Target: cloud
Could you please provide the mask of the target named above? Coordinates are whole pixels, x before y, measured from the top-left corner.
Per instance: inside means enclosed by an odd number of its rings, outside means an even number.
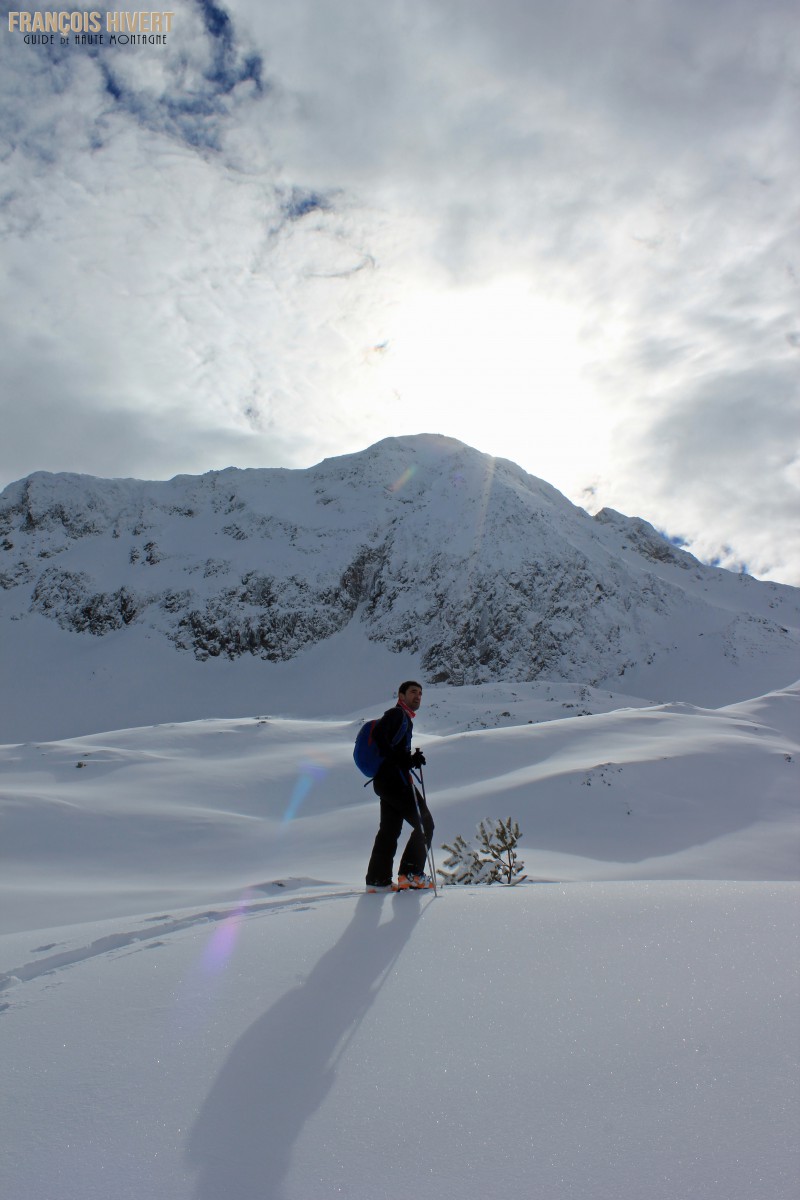
[[[330,196],[280,179],[256,133],[271,103],[253,46],[240,44],[227,15],[205,2],[176,13],[175,23],[187,18],[179,50],[163,59],[101,48],[88,56],[71,46],[29,76],[6,42],[8,93],[17,90],[4,130],[13,185],[0,203],[6,281],[0,287],[4,343],[4,481],[37,468],[153,474],[226,465],[300,462],[337,449],[341,422],[330,417],[326,382],[349,351],[337,328],[341,296],[353,291],[347,280],[374,265],[348,212],[338,213]],[[245,118],[248,108],[259,114],[251,129]]]
[[[428,409],[443,432],[464,438],[476,428],[468,375],[514,382],[490,397],[494,433],[481,448],[512,454],[579,501],[591,485],[597,501],[646,517],[699,546],[800,584],[796,402],[800,261],[794,200],[800,187],[794,106],[800,66],[794,3],[733,0],[568,0],[556,6],[540,0],[416,0],[402,4],[180,0],[165,48],[67,47],[38,53],[8,35],[0,38],[3,158],[8,183],[0,198],[5,394],[4,480],[43,467],[153,476],[229,465],[303,465],[390,435],[428,428]],[[441,336],[414,359],[407,332],[425,335],[408,315],[431,310],[446,331],[449,300],[454,314],[470,311],[468,365],[452,363],[459,337]],[[548,307],[561,320],[566,368],[559,380],[538,349],[552,331]],[[505,304],[517,349],[503,345],[496,314]],[[434,402],[423,403],[423,377],[441,382]],[[532,322],[527,356],[519,296]],[[486,346],[480,343],[482,295],[486,306]]]
[[[225,127],[238,103],[259,98],[269,91],[269,83],[265,80],[262,57],[255,49],[242,47],[228,11],[209,0],[195,0],[195,4],[180,11],[182,52],[179,57],[167,54],[149,60],[143,72],[140,60],[125,53],[109,54],[102,47],[91,54],[98,66],[106,92],[115,106],[155,133],[163,132],[198,150],[222,151]]]
[[[797,402],[797,367],[787,362],[780,366],[733,370],[728,376],[718,370],[680,390],[678,397],[653,397],[638,411],[639,427],[620,431],[620,457],[628,478],[649,480],[648,495],[653,520],[681,538],[697,556],[736,569],[744,564],[749,571],[796,583],[796,565],[800,560],[800,525],[797,500],[800,477],[800,407]],[[607,484],[611,493],[619,489],[612,481]]]

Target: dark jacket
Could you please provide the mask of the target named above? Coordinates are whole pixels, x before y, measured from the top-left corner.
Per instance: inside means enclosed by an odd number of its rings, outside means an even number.
[[[383,761],[374,779],[374,790],[379,794],[404,789],[411,786],[409,774],[411,761],[412,721],[399,704],[385,712],[375,725],[372,736],[383,755]]]

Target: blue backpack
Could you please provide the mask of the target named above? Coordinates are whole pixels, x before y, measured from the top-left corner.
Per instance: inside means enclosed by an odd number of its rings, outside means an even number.
[[[359,770],[370,780],[375,777],[383,761],[384,756],[373,737],[374,728],[380,718],[366,722],[360,729],[355,741],[353,755],[354,761]],[[398,732],[391,742],[392,747],[398,745],[407,734],[408,719],[404,713]]]

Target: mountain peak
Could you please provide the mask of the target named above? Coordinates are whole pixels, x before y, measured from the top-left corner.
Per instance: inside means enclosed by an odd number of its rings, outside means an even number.
[[[356,454],[330,458],[308,469],[227,470],[157,482],[39,474],[12,485],[0,496],[0,621],[14,621],[14,640],[40,637],[42,618],[82,657],[90,640],[97,663],[104,639],[140,636],[158,649],[159,671],[166,652],[205,661],[272,664],[286,670],[303,654],[348,629],[348,646],[377,646],[413,665],[430,683],[481,684],[496,680],[567,680],[655,698],[718,704],[787,684],[800,675],[800,591],[705,567],[642,520],[604,510],[593,519],[548,484],[517,466],[435,433],[385,439]]]

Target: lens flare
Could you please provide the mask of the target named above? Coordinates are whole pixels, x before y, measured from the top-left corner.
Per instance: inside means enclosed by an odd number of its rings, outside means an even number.
[[[492,457],[488,457],[486,464],[486,471],[482,482],[480,499],[477,507],[473,549],[468,566],[465,591],[468,596],[472,596],[474,571],[479,559],[479,555],[486,533],[487,512],[489,507],[494,481],[496,466],[496,460]]]
[[[417,468],[416,464],[411,464],[400,476],[395,482],[388,487],[389,492],[394,493],[402,489],[413,477],[416,472]]]
[[[293,820],[312,789],[315,783],[321,780],[327,773],[327,767],[319,763],[313,762],[307,762],[302,764],[289,801],[282,819],[282,824],[287,824]]]
[[[216,927],[203,953],[202,962],[205,972],[216,974],[223,970],[232,956],[238,937],[240,929],[251,893],[248,891],[243,894],[237,906]]]

